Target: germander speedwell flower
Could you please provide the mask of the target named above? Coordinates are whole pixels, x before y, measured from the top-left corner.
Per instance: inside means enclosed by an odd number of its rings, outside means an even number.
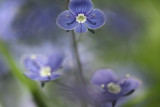
[[[95,100],[99,100],[101,102],[111,102],[113,107],[114,107],[118,99],[122,97],[127,96],[131,94],[137,89],[140,84],[140,81],[136,79],[131,77],[128,75],[127,74],[124,78],[118,79],[114,72],[110,69],[102,69],[95,72],[95,74],[93,76],[91,80],[92,83],[100,87],[100,91],[97,93],[95,97],[98,98]]]
[[[24,65],[28,72],[25,73],[26,76],[33,80],[35,80],[45,83],[43,82],[47,82],[49,81],[54,80],[61,76],[61,73],[56,72],[57,70],[61,68],[63,60],[63,55],[58,53],[59,54],[55,53],[57,54],[52,54],[48,57],[41,55],[34,55],[26,56],[24,60]]]
[[[77,33],[82,33],[87,32],[88,28],[87,30],[87,26],[89,29],[94,29],[92,30],[99,28],[104,25],[105,21],[105,16],[103,12],[101,10],[97,9],[93,9],[93,5],[91,1],[92,0],[70,0],[69,7],[68,5],[69,10],[67,10],[61,13],[60,14],[57,19],[57,25],[61,28],[67,30],[73,30]]]

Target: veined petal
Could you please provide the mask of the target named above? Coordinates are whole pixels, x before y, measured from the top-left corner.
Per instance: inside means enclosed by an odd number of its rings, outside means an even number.
[[[125,81],[123,86],[122,87],[122,95],[125,95],[131,92],[132,91],[136,90],[140,84],[141,83],[140,80],[138,80],[134,78],[128,77],[130,78],[125,79],[127,80]]]
[[[87,15],[87,21],[84,23],[86,24],[88,28],[92,29],[96,29],[99,28],[105,24],[106,19],[104,14],[101,10],[97,9],[94,9],[92,12]]]
[[[64,57],[65,56],[61,53],[56,53],[52,54],[49,56],[47,66],[51,67],[51,71],[53,72],[60,68],[62,64]]]
[[[76,20],[76,16],[72,14],[71,13],[69,10],[67,10],[61,13],[60,14],[57,18],[57,22],[56,20],[58,26],[63,29],[68,30],[73,30],[76,26],[78,23]]]
[[[114,72],[110,69],[102,69],[97,71],[96,71],[93,76],[91,80],[91,81],[93,84],[101,86],[103,84],[107,84],[111,82],[115,82],[117,78],[117,77]]]
[[[91,0],[70,0],[69,7],[68,5],[70,12],[71,10],[71,13],[76,15],[81,14],[82,14],[82,13],[86,15],[90,13],[91,12],[93,8],[93,4],[92,4]]]
[[[87,28],[84,23],[79,23],[75,29],[74,31],[77,33],[82,33],[87,32],[88,29]]]

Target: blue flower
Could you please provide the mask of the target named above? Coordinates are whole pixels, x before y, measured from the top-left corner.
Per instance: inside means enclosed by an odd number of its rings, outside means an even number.
[[[62,54],[52,54],[48,57],[41,55],[33,55],[27,56],[24,60],[24,65],[28,72],[24,74],[28,77],[33,80],[36,80],[42,82],[46,82],[57,79],[58,78],[61,76],[61,73],[56,72],[57,70],[61,68],[63,60],[64,59]]]
[[[124,77],[120,79],[118,79],[114,72],[110,69],[103,69],[96,71],[92,78],[91,81],[94,84],[100,87],[100,91],[97,93],[96,97],[97,97],[96,99],[102,102],[111,102],[113,106],[114,107],[116,103],[119,98],[127,96],[131,94],[137,89],[140,84],[140,81],[127,75]]]
[[[92,0],[70,0],[69,7],[68,5],[69,10],[67,10],[61,13],[60,14],[57,19],[57,25],[61,28],[67,30],[73,30],[77,33],[83,33],[88,31],[87,26],[90,29],[95,29],[99,28],[104,25],[105,21],[105,16],[103,12],[101,10],[97,9],[93,9],[93,5],[91,1]]]

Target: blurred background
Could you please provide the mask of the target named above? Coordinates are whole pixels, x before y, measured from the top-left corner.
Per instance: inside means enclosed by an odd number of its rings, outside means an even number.
[[[23,74],[25,71],[21,59],[24,55],[33,53],[38,54],[47,54],[61,50],[63,50],[66,57],[64,63],[63,76],[57,80],[71,86],[74,77],[71,73],[73,65],[71,36],[71,32],[67,32],[57,27],[56,22],[56,18],[60,12],[64,11],[66,7],[66,0],[0,0],[0,107],[74,107],[80,107],[79,102],[74,98],[76,96],[59,84],[56,84],[54,81],[47,84],[45,88],[41,88],[39,83],[28,79]],[[84,75],[90,86],[90,79],[95,71],[100,68],[112,68],[120,76],[124,75],[128,73],[138,78],[143,82],[134,94],[126,98],[118,105],[121,107],[159,107],[160,105],[159,99],[160,99],[160,45],[160,0],[92,0],[95,8],[99,8],[104,12],[107,20],[105,25],[101,28],[95,31],[95,35],[89,32],[77,36],[79,47],[80,57],[83,65]]]

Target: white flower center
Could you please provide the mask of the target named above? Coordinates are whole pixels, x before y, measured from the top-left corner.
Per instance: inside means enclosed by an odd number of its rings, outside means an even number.
[[[87,17],[83,14],[78,14],[78,16],[76,16],[76,21],[79,23],[84,23],[87,19]]]
[[[132,76],[129,74],[124,75],[128,78]]]
[[[44,77],[51,76],[51,68],[47,66],[46,67],[42,67],[40,70],[40,76]]]
[[[34,60],[38,57],[37,56],[33,54],[29,57],[33,60]]]
[[[108,84],[107,87],[109,92],[114,94],[118,94],[121,90],[121,87],[117,84],[112,82]]]
[[[103,88],[105,88],[105,84],[101,84],[101,88],[105,89]]]

